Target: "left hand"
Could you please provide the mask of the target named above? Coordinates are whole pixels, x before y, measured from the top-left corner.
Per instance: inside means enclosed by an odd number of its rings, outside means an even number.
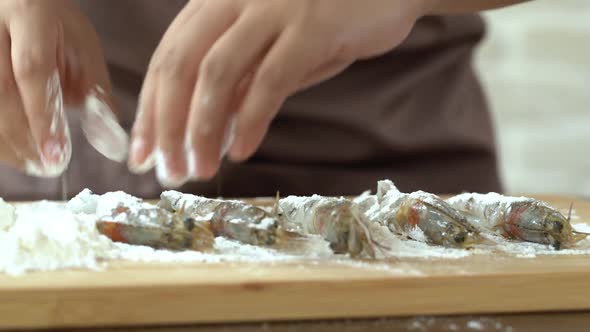
[[[136,122],[134,127],[129,167],[136,172],[146,171],[156,164],[159,181],[164,185],[171,187],[179,186],[190,179],[209,179],[217,173],[224,150],[224,144],[228,144],[229,157],[235,161],[243,161],[254,153],[263,139],[272,120],[287,97],[305,88],[338,74],[355,61],[380,55],[396,47],[407,37],[415,22],[424,12],[428,0],[295,0],[191,0],[182,10],[166,32],[151,61],[142,90]],[[233,144],[225,141],[232,117],[235,121]]]

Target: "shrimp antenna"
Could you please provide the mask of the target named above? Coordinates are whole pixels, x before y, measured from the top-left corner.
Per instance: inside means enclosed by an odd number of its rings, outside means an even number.
[[[273,205],[272,214],[273,216],[277,216],[279,211],[279,209],[280,193],[278,190],[275,197],[274,207]]]

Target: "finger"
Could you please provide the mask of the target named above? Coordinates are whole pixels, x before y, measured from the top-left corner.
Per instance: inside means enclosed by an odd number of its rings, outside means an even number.
[[[175,187],[180,185],[188,179],[190,171],[184,151],[184,142],[186,123],[191,92],[190,86],[194,86],[195,78],[188,75],[182,78],[178,77],[174,83],[170,78],[165,78],[158,80],[158,89],[155,105],[157,109],[155,113],[156,132],[156,136],[158,147],[156,154],[157,166],[157,174],[159,182],[168,187]],[[168,86],[164,86],[163,83],[168,83]],[[172,87],[176,88],[171,91]]]
[[[61,34],[59,25],[50,22],[47,17],[40,15],[33,15],[11,22],[10,29],[12,44],[12,60],[14,74],[34,140],[40,149],[42,162],[47,170],[49,176],[56,176],[62,173],[68,165],[71,154],[71,143],[64,110],[60,79],[57,69],[57,45]]]
[[[29,160],[36,163],[40,162],[35,143],[31,135],[27,119],[24,112],[12,70],[12,65],[10,51],[10,42],[7,30],[2,29],[0,32],[0,129],[0,135],[8,146],[23,159]]]
[[[23,171],[25,170],[25,161],[18,156],[6,141],[5,142],[1,136],[0,139],[0,163],[2,163],[18,170]]]
[[[155,116],[154,87],[155,81],[146,81],[139,97],[138,106],[134,125],[132,131],[132,138],[128,163],[128,167],[130,171],[136,174],[143,174],[152,169],[155,165],[155,147],[156,143],[155,134]]]
[[[155,114],[156,86],[157,80],[154,76],[154,59],[158,59],[163,51],[161,44],[155,51],[140,93],[137,110],[131,136],[131,144],[128,162],[128,167],[132,173],[143,174],[152,169],[155,165],[155,150],[156,146],[155,127],[155,123],[156,119]],[[181,30],[182,27],[200,7],[201,2],[189,2],[181,12],[177,16],[163,37],[163,40],[177,31]]]
[[[226,127],[223,138],[221,150],[221,157],[223,158],[229,151],[233,144],[235,140],[236,124],[236,117],[237,111],[234,112],[233,110],[238,110],[246,94],[251,81],[252,77],[251,73],[249,73],[239,82],[234,95],[232,99],[232,104],[229,105],[231,111],[230,116],[229,122]]]
[[[235,21],[237,14],[230,6],[231,2],[207,2],[193,16],[176,35],[170,35],[161,43],[162,49],[154,60],[152,79],[156,80],[155,102],[156,106],[155,116],[156,140],[158,149],[157,158],[157,174],[160,182],[166,186],[175,187],[185,182],[194,171],[192,161],[185,157],[185,136],[190,104],[201,60],[211,46],[231,25]],[[194,31],[200,31],[199,38],[195,38]]]
[[[232,160],[241,161],[252,155],[260,144],[272,120],[287,97],[296,90],[303,82],[309,71],[323,61],[321,54],[317,49],[321,49],[322,45],[315,43],[311,40],[305,40],[294,30],[287,30],[279,38],[260,65],[255,75],[251,85],[236,119],[236,135],[235,142],[230,150],[229,155]]]
[[[265,20],[260,15],[246,14],[241,16],[233,26],[217,41],[204,58],[200,68],[195,94],[191,106],[188,130],[188,135],[194,151],[195,164],[199,165],[197,178],[210,178],[217,172],[223,152],[223,141],[231,139],[226,136],[226,129],[231,133],[231,124],[229,120],[235,111],[232,107],[236,105],[235,99],[240,97],[238,86],[240,82],[254,66],[276,37],[279,30],[279,26],[273,26],[271,20]]]

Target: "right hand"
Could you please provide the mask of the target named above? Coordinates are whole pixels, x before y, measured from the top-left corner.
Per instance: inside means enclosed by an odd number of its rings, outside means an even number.
[[[66,106],[77,107],[82,113],[83,129],[91,144],[108,158],[122,162],[126,157],[126,135],[119,126],[112,111],[113,107],[110,81],[97,34],[89,21],[71,0],[2,0],[0,4],[0,161],[12,166],[30,175],[41,177],[57,177],[66,170],[71,156],[71,141],[65,111]]]

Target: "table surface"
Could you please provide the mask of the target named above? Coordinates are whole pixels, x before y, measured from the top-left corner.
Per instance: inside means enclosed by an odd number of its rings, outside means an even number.
[[[303,331],[326,332],[456,332],[468,331],[529,332],[553,332],[558,331],[587,332],[590,325],[590,312],[568,312],[562,313],[549,312],[545,313],[498,315],[429,316],[422,316],[360,320],[299,321],[295,322],[232,324],[207,324],[187,326],[128,327],[122,328],[95,328],[82,330],[88,332],[120,332],[124,331],[135,332],[272,332],[290,332]],[[75,329],[58,329],[49,331],[69,332]],[[48,330],[25,330],[32,332],[43,332]]]

